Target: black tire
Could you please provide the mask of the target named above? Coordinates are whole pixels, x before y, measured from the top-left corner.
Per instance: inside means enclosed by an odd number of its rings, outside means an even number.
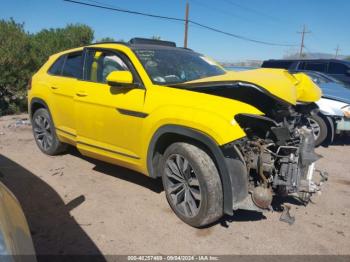
[[[59,154],[63,152],[67,149],[67,144],[62,143],[58,140],[53,122],[47,109],[41,108],[34,112],[32,119],[32,127],[35,141],[39,148],[42,152],[48,155],[55,155]]]
[[[327,137],[328,133],[328,130],[327,125],[325,121],[321,116],[315,114],[313,115],[308,117],[308,119],[310,126],[314,133],[315,142],[315,146],[318,146],[322,144]]]
[[[223,214],[223,193],[221,180],[217,169],[212,159],[203,149],[191,144],[181,142],[177,142],[169,146],[166,150],[162,159],[161,164],[162,179],[166,197],[170,206],[178,217],[186,223],[194,227],[202,227],[218,220]],[[179,177],[182,177],[182,183]],[[180,174],[176,174],[180,171]]]
[[[327,136],[326,138],[321,145],[325,147],[327,147],[333,143],[336,133],[334,120],[330,117],[323,116],[323,118],[327,126]]]

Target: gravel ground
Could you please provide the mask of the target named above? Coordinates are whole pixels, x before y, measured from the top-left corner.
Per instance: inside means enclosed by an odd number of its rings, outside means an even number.
[[[159,180],[153,180],[135,172],[81,156],[73,147],[67,154],[53,157],[47,156],[40,152],[33,139],[30,126],[18,119],[25,119],[27,115],[0,117],[0,178],[13,192],[19,200],[25,213],[31,230],[36,251],[39,254],[159,254],[321,254],[350,254],[350,138],[338,139],[335,145],[317,150],[324,157],[317,163],[317,167],[329,173],[329,180],[323,187],[322,194],[315,197],[314,202],[305,207],[291,201],[291,214],[297,218],[292,226],[279,221],[280,212],[272,212],[264,214],[239,211],[233,216],[227,216],[217,223],[208,228],[200,229],[191,228],[179,220],[168,206]]]

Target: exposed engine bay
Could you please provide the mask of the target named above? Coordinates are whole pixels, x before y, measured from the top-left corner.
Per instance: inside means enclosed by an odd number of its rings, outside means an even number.
[[[292,105],[272,95],[265,90],[253,84],[238,82],[211,84],[198,86],[193,90],[205,93],[238,100],[254,106],[264,113],[264,116],[244,114],[235,115],[235,120],[245,132],[247,136],[239,141],[235,141],[233,145],[240,154],[245,164],[249,178],[248,190],[255,207],[252,207],[251,203],[241,203],[237,205],[236,209],[266,210],[271,208],[272,199],[274,195],[292,195],[296,197],[304,204],[308,203],[312,194],[320,190],[319,184],[313,182],[313,175],[315,171],[315,162],[321,157],[314,152],[314,137],[311,129],[307,127],[307,116],[317,112],[317,107],[312,103]]]
[[[288,120],[278,123],[273,123],[270,119],[263,117],[257,118],[256,116],[244,115],[237,115],[236,120],[247,132],[247,138],[236,144],[243,157],[246,164],[249,177],[249,191],[256,206],[262,209],[266,209],[270,208],[273,194],[284,195],[292,194],[296,196],[304,203],[308,202],[312,193],[318,192],[319,188],[313,181],[314,163],[320,157],[314,151],[314,139],[312,131],[301,125],[302,121],[292,124]],[[254,126],[252,128],[252,122],[254,122]]]

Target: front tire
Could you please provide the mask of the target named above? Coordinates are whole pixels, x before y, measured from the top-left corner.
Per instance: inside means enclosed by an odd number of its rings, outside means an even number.
[[[34,112],[32,119],[32,125],[34,137],[37,145],[42,152],[48,155],[56,155],[61,153],[65,151],[67,147],[67,145],[63,143],[58,140],[53,122],[47,109],[41,108]]]
[[[318,146],[322,144],[325,140],[327,138],[328,130],[327,126],[324,120],[321,116],[315,114],[315,115],[310,116],[307,118],[309,125],[313,132],[315,141],[315,146]]]
[[[195,227],[202,227],[218,220],[223,214],[223,196],[221,180],[217,169],[211,157],[202,149],[194,145],[186,143],[179,142],[171,145],[166,149],[161,165],[163,186],[164,186],[166,197],[170,206],[178,217],[186,223]]]

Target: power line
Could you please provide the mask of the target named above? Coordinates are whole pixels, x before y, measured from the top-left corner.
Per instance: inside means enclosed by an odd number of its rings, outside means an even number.
[[[226,0],[224,1],[232,5],[247,11],[258,15],[263,16],[270,19],[275,20],[280,20],[276,18],[266,14],[262,12],[252,8],[239,4],[231,0]]]
[[[119,8],[120,10],[120,8],[106,3],[98,2],[100,1],[90,0],[86,0],[87,2],[91,2],[95,4],[104,5],[108,7],[115,8]]]
[[[202,2],[204,1],[196,0],[190,0],[191,3],[211,11],[211,12],[216,11],[216,12],[222,14],[220,15],[225,15],[231,18],[235,18],[239,19],[239,21],[252,22],[256,22],[249,19],[246,18],[248,17],[238,15],[234,13],[230,10],[230,11],[225,10],[212,5],[209,5],[205,3]]]
[[[126,13],[143,16],[156,18],[175,21],[186,22],[186,20],[181,18],[172,17],[153,14],[124,9],[113,7],[109,7],[101,4],[97,4],[89,3],[73,0],[63,0],[63,1],[81,5],[98,8],[108,10]],[[273,46],[296,46],[293,44],[287,44],[277,43],[262,41],[235,34],[228,32],[209,26],[202,24],[192,20],[188,20],[188,23],[192,23],[194,25],[219,33],[239,39],[255,43]]]
[[[168,20],[179,21],[183,22],[184,20],[185,19],[171,17],[158,15],[146,13],[135,11],[118,8],[113,7],[109,7],[97,4],[83,2],[79,1],[69,0],[62,0],[64,1],[77,4],[82,5],[103,9],[126,13],[137,15],[145,16],[150,17],[164,19]]]
[[[190,20],[190,24],[191,22],[192,24],[209,30],[219,33],[236,38],[242,40],[248,41],[261,44],[273,46],[296,46],[293,44],[285,44],[268,42],[257,40],[249,38],[239,35],[223,31],[219,29],[218,29],[198,23],[194,21]]]

